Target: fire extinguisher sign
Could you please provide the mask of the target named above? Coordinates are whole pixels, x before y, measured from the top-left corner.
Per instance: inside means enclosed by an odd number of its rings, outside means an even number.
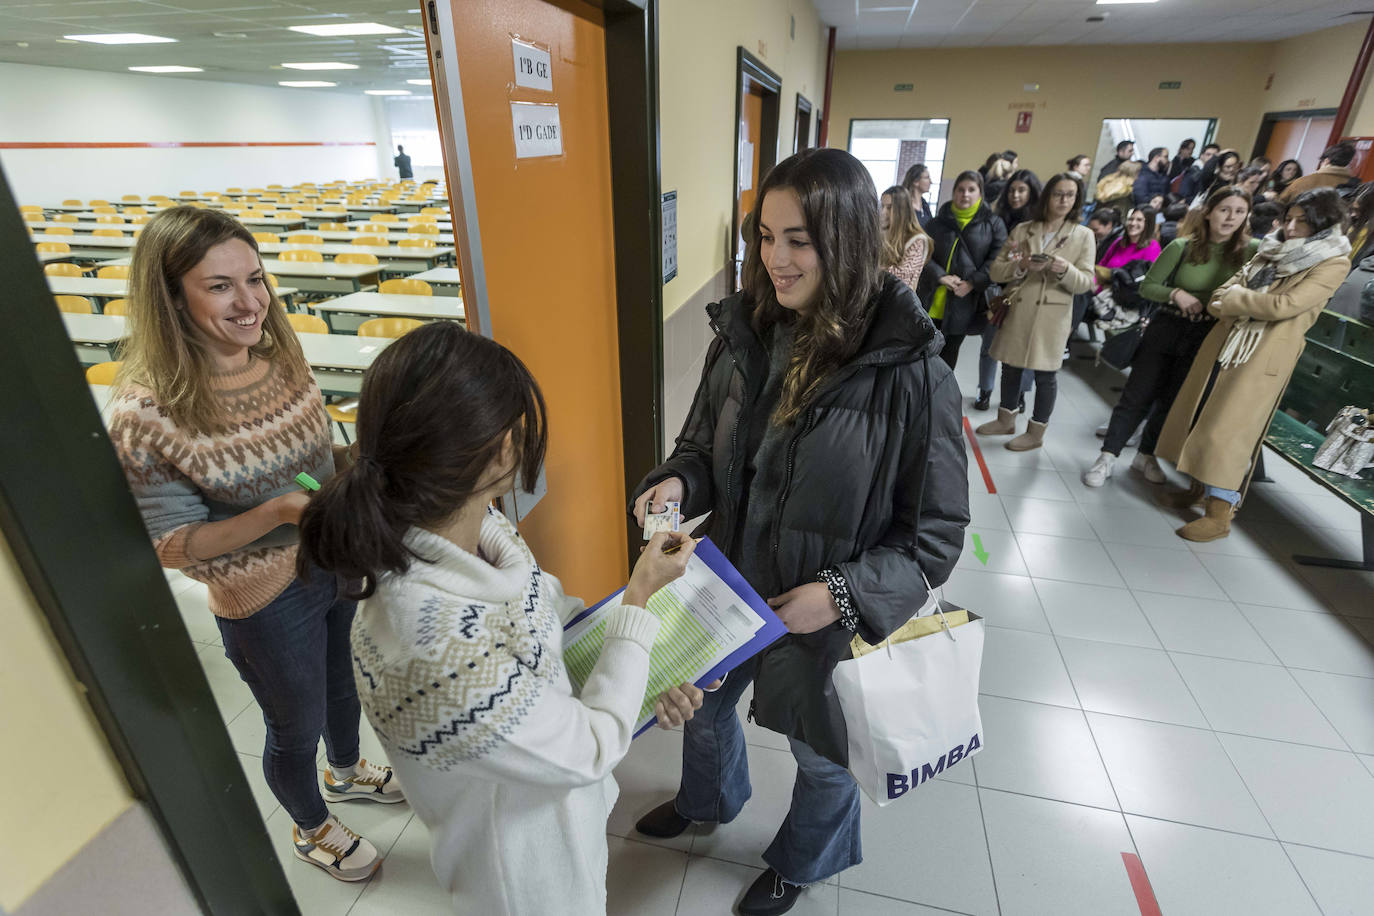
[[[1015,128],[1015,132],[1020,133],[1028,133],[1030,130],[1033,112],[1029,111],[1021,111],[1017,113]]]

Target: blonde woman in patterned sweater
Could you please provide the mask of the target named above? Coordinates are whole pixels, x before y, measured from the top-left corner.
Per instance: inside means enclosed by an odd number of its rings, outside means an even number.
[[[510,492],[517,469],[524,481],[537,478],[547,442],[542,394],[526,368],[506,348],[451,323],[437,322],[408,333],[380,355],[365,377],[357,419],[359,459],[315,495],[301,520],[302,560],[364,583],[351,643],[362,705],[430,835],[432,866],[458,913],[486,916],[596,916],[605,912],[606,824],[618,791],[611,771],[627,752],[646,689],[650,654],[660,621],[644,607],[652,593],[681,575],[695,544],[684,536],[660,534],[650,541],[606,625],[604,647],[579,696],[575,695],[562,660],[562,627],[584,607],[540,566],[512,524],[491,508],[492,499]],[[656,712],[664,728],[682,724],[701,703],[701,690],[685,684],[660,698]]]
[[[294,854],[343,881],[357,881],[371,876],[382,860],[375,847],[327,812],[325,801],[360,799],[393,804],[404,799],[389,769],[359,757],[359,710],[347,640],[356,606],[333,575],[296,576],[297,523],[307,500],[294,478],[300,471],[325,481],[345,457],[333,448],[321,394],[282,308],[266,279],[253,236],[228,214],[179,206],[155,216],[146,226],[132,256],[127,342],[109,431],[162,564],[206,584],[227,655],[261,707],[268,728],[262,762],[267,784],[292,819]],[[322,798],[315,754],[323,734],[329,759]]]

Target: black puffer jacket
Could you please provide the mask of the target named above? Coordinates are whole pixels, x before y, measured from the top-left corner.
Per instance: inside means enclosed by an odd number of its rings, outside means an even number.
[[[961,438],[961,395],[951,371],[936,357],[944,342],[908,287],[888,275],[873,304],[875,314],[862,350],[830,379],[794,425],[785,453],[789,456],[779,492],[769,495],[754,490],[747,511],[772,516],[775,577],[785,591],[813,581],[820,570],[837,566],[849,585],[864,639],[876,643],[909,619],[927,600],[922,570],[934,586],[945,582],[960,554],[969,517],[966,457]],[[712,514],[704,530],[733,562],[742,548],[736,541],[746,456],[738,453],[751,425],[770,422],[754,407],[768,374],[768,355],[751,326],[752,305],[743,293],[707,307],[716,334],[696,396],[672,457],[646,477],[635,495],[674,475],[685,482],[684,517]],[[811,634],[785,636],[755,659],[755,715],[760,725],[799,739],[839,764],[847,763],[845,724],[830,677],[837,662],[849,656],[850,633],[837,623]]]
[[[1006,226],[985,199],[973,218],[962,231],[963,242],[949,201],[942,205],[937,215],[925,228],[934,243],[917,286],[921,303],[931,303],[939,280],[949,272],[971,283],[975,289],[966,298],[947,293],[941,327],[945,335],[963,335],[981,332],[986,325],[986,303],[985,292],[991,283],[988,270],[1005,243],[1007,235]],[[949,256],[952,248],[954,255],[952,263]]]

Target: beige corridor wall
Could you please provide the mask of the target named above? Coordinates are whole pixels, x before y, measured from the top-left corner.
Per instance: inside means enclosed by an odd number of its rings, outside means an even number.
[[[31,765],[23,767],[23,789],[9,792],[0,808],[0,911],[12,912],[88,842],[134,802],[101,729],[86,704],[81,686],[72,674],[3,537],[0,537],[0,605],[6,622],[4,639],[0,643],[0,732],[7,740],[7,756],[12,764],[26,758]]]
[[[663,191],[677,190],[678,274],[664,289],[664,316],[670,315],[712,280],[725,266],[726,242],[733,204],[735,91],[737,47],[744,47],[782,77],[779,159],[791,153],[796,95],[800,93],[820,108],[824,88],[826,36],[810,0],[661,0],[659,25],[661,178]]]
[[[946,174],[980,165],[991,150],[1016,149],[1023,165],[1045,175],[1061,169],[1069,154],[1094,152],[1104,117],[1215,117],[1219,119],[1217,141],[1250,154],[1263,112],[1338,106],[1368,21],[1360,18],[1346,25],[1279,42],[1100,46],[999,47],[846,52],[837,56],[833,93],[830,145],[845,148],[851,118],[950,118]],[[1374,133],[1374,99],[1360,100],[1346,133]],[[1018,110],[1034,111],[1029,133],[1014,132]],[[1160,81],[1181,81],[1180,90],[1159,90]],[[893,85],[913,82],[915,92],[893,92]],[[1039,91],[1026,91],[1025,84],[1039,84]]]

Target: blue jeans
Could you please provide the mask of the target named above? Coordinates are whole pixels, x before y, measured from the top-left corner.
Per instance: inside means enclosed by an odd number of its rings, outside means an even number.
[[[996,391],[998,361],[990,357],[990,349],[997,333],[1000,329],[990,324],[982,331],[979,355],[979,377],[978,388],[980,392],[992,392]],[[1022,380],[1020,393],[1023,395],[1030,392],[1032,383],[1031,377],[1027,376]]]
[[[859,789],[847,770],[821,756],[801,741],[789,739],[798,768],[791,808],[762,859],[789,883],[816,884],[862,861]],[[731,672],[720,690],[706,694],[702,707],[684,727],[682,782],[674,804],[680,816],[699,822],[729,823],[737,816],[751,795],[745,740],[735,707],[754,677],[749,665]]]
[[[1223,500],[1234,506],[1240,502],[1241,496],[1239,491],[1230,490],[1208,485],[1205,490],[1207,496]]]
[[[277,598],[252,616],[241,619],[216,618],[226,653],[257,701],[267,727],[262,767],[269,789],[301,829],[317,828],[329,816],[320,789],[316,759],[318,742],[323,733],[329,762],[342,768],[358,763],[360,707],[353,675],[349,634],[357,603],[341,597],[340,581],[333,575],[315,569],[308,580],[295,579]]]

